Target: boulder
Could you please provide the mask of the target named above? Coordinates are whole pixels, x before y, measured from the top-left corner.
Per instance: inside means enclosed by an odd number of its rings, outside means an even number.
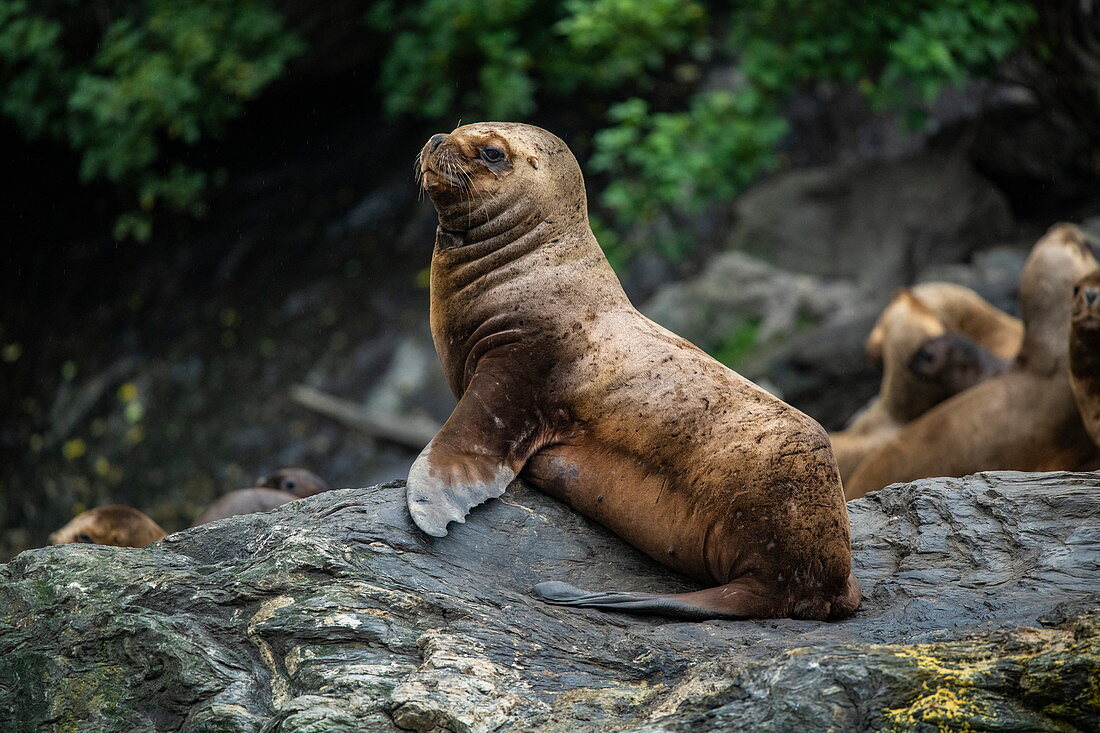
[[[738,198],[734,205],[736,224],[729,234],[728,247],[760,256],[779,267],[820,276],[850,278],[876,292],[906,284],[928,265],[967,261],[974,252],[1000,242],[1012,235],[1013,219],[1005,196],[964,162],[936,153],[924,153],[897,160],[844,163],[786,172],[757,185]]]
[[[1100,474],[1004,472],[897,485],[850,504],[856,574],[866,597],[855,617],[836,623],[781,620],[682,622],[544,605],[529,595],[534,583],[553,578],[586,587],[675,591],[691,585],[561,504],[517,482],[502,500],[488,502],[441,540],[420,534],[408,520],[401,483],[325,493],[260,514],[236,517],[181,532],[143,550],[70,544],[28,551],[0,569],[0,726],[3,730],[436,731],[730,730],[921,729],[1075,730],[1100,727],[1096,682],[1100,669]]]

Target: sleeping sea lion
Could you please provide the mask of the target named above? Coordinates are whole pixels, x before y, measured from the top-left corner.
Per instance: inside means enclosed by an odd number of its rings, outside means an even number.
[[[218,498],[201,513],[195,521],[194,526],[233,516],[269,511],[288,502],[298,500],[298,496],[285,491],[259,487],[232,491]]]
[[[330,486],[320,477],[307,469],[291,467],[280,469],[264,476],[257,481],[256,487],[274,489],[291,493],[301,499],[331,490]]]
[[[575,158],[563,141],[541,128],[515,123],[480,123],[431,137],[419,156],[422,181],[440,216],[431,266],[431,328],[444,371],[458,403],[449,419],[417,458],[408,475],[407,502],[413,521],[430,536],[443,537],[451,521],[463,522],[471,508],[502,493],[517,475],[607,527],[657,560],[714,588],[681,594],[586,592],[562,583],[540,583],[535,592],[550,603],[698,618],[790,617],[820,619],[847,617],[859,605],[860,593],[850,569],[849,523],[834,458],[825,431],[814,421],[719,363],[695,346],[642,316],[630,303],[589,227],[583,176]]]
[[[1053,227],[1031,250],[1021,280],[1021,301],[1025,327],[1023,343],[1010,371],[950,398],[902,429],[894,438],[866,457],[846,486],[847,498],[857,498],[892,483],[932,476],[961,476],[984,470],[1039,471],[1076,468],[1090,453],[1093,448],[1077,411],[1069,381],[1069,352],[1066,335],[1071,317],[1073,283],[1098,265],[1078,228],[1065,224]]]
[[[49,536],[50,543],[54,545],[74,543],[85,543],[124,547],[142,547],[164,538],[167,534],[159,525],[143,513],[128,506],[120,505],[108,505],[83,512]]]

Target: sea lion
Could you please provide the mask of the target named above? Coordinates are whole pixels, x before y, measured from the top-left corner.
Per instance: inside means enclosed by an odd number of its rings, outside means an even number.
[[[947,330],[962,333],[987,349],[1000,359],[1011,360],[1015,357],[1022,343],[1023,333],[1023,322],[995,307],[970,288],[948,282],[927,282],[911,286],[908,291],[923,303],[943,324]],[[885,332],[880,328],[881,320],[876,324],[865,343],[865,349],[870,359],[878,365],[882,366]]]
[[[1073,283],[1098,265],[1078,228],[1064,224],[1053,227],[1031,250],[1021,280],[1021,301],[1025,327],[1023,345],[1008,372],[948,399],[902,429],[894,438],[866,457],[846,486],[846,496],[854,499],[893,483],[931,476],[961,476],[984,470],[1012,470],[1035,471],[1073,469],[1094,450],[1079,416],[1069,383],[1069,352],[1066,335],[1071,316]]]
[[[1074,289],[1074,302],[1070,333],[1070,381],[1082,421],[1095,443],[1100,447],[1100,270],[1095,270],[1076,282]]]
[[[331,490],[330,486],[321,478],[312,472],[302,468],[291,467],[280,469],[264,476],[257,481],[256,487],[275,489],[291,493],[301,499]]]
[[[913,356],[928,339],[945,334],[946,329],[941,320],[907,288],[896,293],[877,321],[872,334],[877,344],[882,347],[883,375],[878,394],[869,405],[856,414],[846,428],[830,435],[842,480],[848,479],[862,460],[869,452],[889,439],[904,425],[950,395],[943,387],[918,377],[907,367]]]
[[[220,497],[204,510],[195,521],[193,527],[217,520],[239,515],[269,511],[288,502],[299,500],[297,496],[288,492],[268,488],[257,487],[232,491]]]
[[[155,522],[142,512],[128,506],[120,505],[108,505],[83,512],[56,531],[49,536],[50,544],[88,543],[122,547],[142,547],[164,538],[167,533]]]
[[[948,397],[1003,373],[1008,369],[1010,362],[998,357],[982,345],[968,336],[957,332],[948,332],[924,341],[911,357],[907,365],[909,372],[931,385],[937,385]]]
[[[835,462],[824,430],[816,422],[725,367],[688,342],[642,316],[629,301],[590,229],[581,168],[564,142],[543,129],[516,123],[481,123],[433,136],[420,153],[420,173],[439,217],[430,276],[432,334],[446,376],[459,404],[414,463],[408,475],[407,502],[413,521],[430,536],[445,536],[449,521],[463,522],[470,508],[499,495],[517,475],[614,531],[623,539],[668,566],[715,588],[680,594],[587,592],[562,583],[539,583],[534,592],[550,603],[698,618],[789,617],[819,619],[847,617],[859,605],[860,593],[850,570],[849,524]]]

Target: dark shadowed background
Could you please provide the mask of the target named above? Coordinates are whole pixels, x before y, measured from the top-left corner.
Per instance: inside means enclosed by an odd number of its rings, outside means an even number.
[[[893,288],[923,279],[949,279],[972,287],[1010,311],[1024,252],[1050,224],[1069,219],[1100,235],[1100,9],[1096,2],[772,0],[728,3],[674,0],[442,0],[308,3],[300,0],[39,0],[0,0],[0,150],[9,182],[0,203],[5,241],[0,259],[0,559],[44,542],[47,533],[84,509],[107,503],[133,504],[171,531],[187,526],[207,502],[281,465],[305,465],[338,486],[361,486],[405,475],[416,448],[394,431],[445,419],[451,406],[428,334],[426,274],[435,229],[432,206],[417,196],[412,163],[425,138],[463,122],[506,118],[542,125],[567,140],[586,170],[594,229],[636,303],[647,313],[835,429],[875,392],[878,375],[862,356],[861,341]],[[317,406],[318,392],[374,419],[365,431]]]

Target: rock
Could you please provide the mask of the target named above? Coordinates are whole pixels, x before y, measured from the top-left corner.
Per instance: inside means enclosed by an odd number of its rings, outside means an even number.
[[[1002,472],[898,485],[851,503],[855,571],[864,588],[865,603],[854,618],[838,623],[779,620],[687,623],[542,605],[529,594],[532,584],[552,578],[590,587],[674,591],[690,585],[565,506],[517,482],[503,500],[488,503],[439,541],[417,532],[407,517],[400,483],[330,492],[285,505],[270,513],[237,517],[181,532],[143,550],[74,545],[27,551],[0,569],[0,727],[14,732],[48,727],[77,730],[465,731],[930,729],[1073,730],[1100,726],[1095,680],[1100,673],[1100,474]]]
[[[756,186],[738,198],[734,205],[737,222],[729,236],[728,247],[760,256],[781,268],[827,277],[850,278],[876,292],[900,286],[929,264],[965,262],[972,253],[1006,239],[1012,231],[1013,221],[1005,196],[966,164],[932,152],[897,160],[846,163],[786,172]]]
[[[723,252],[711,259],[701,273],[692,278],[662,286],[640,309],[648,317],[702,347],[710,349],[720,344],[732,333],[748,322],[756,325],[756,340],[766,342],[787,335],[810,323],[843,319],[857,309],[861,300],[855,287],[846,282],[827,282],[816,277],[781,270],[760,259],[741,252]]]

